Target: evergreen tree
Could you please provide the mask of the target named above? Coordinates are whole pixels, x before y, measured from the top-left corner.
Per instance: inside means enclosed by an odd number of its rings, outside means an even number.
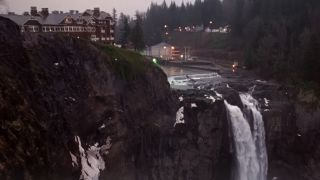
[[[112,13],[112,17],[115,22],[117,22],[117,12],[115,8],[113,8]]]
[[[130,32],[129,19],[130,17],[125,15],[122,13],[120,14],[119,25],[120,26],[119,29],[120,29],[119,32],[120,33],[119,42],[122,46],[123,47],[125,48],[128,43]]]
[[[130,38],[135,50],[138,51],[140,51],[144,49],[145,47],[144,37],[142,27],[142,15],[137,12],[136,15],[136,20],[134,22],[134,26],[130,35],[132,37]]]

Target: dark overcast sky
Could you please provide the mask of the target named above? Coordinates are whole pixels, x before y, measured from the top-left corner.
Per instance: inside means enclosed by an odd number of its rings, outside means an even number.
[[[50,11],[55,10],[60,10],[67,11],[72,10],[78,10],[82,11],[86,9],[91,9],[94,7],[99,7],[103,10],[109,12],[114,8],[116,8],[118,12],[123,12],[127,14],[133,15],[136,10],[145,11],[151,2],[163,3],[163,0],[5,0],[8,6],[9,10],[17,13],[21,13],[25,11],[29,11],[30,6],[37,6],[38,9],[44,7],[48,7]],[[177,4],[181,4],[182,1],[186,2],[191,1],[191,2],[195,0],[174,0]],[[166,0],[168,5],[172,0]]]

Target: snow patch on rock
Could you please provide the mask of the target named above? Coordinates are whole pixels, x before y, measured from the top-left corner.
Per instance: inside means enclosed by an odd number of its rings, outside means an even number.
[[[205,98],[210,99],[212,104],[213,103],[217,100],[211,95],[209,96],[210,95],[205,95]]]
[[[266,83],[268,82],[266,81],[260,80],[256,80],[256,82],[265,84]]]
[[[175,128],[176,124],[181,124],[185,123],[184,118],[184,107],[182,107],[177,111],[176,116],[176,121],[174,125]]]
[[[105,124],[103,124],[98,128],[100,129],[104,129],[106,127]]]
[[[216,95],[220,98],[223,98],[222,94],[221,94],[216,91],[214,91]]]
[[[111,147],[111,138],[108,137],[107,141],[106,139],[106,144],[100,147],[99,148],[99,143],[95,143],[95,145],[91,146],[86,150],[82,147],[81,141],[79,136],[75,136],[75,140],[78,145],[80,157],[81,167],[81,171],[80,180],[97,180],[99,179],[100,171],[104,170],[105,168],[105,163],[100,153],[107,154],[108,151]],[[71,156],[73,160],[74,157]],[[71,153],[70,153],[70,154],[74,155]]]
[[[267,108],[269,106],[270,100],[269,100],[266,98],[264,98],[264,104]]]

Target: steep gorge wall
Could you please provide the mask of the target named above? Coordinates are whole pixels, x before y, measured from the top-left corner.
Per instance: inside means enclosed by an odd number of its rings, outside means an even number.
[[[142,70],[131,74],[123,74],[135,71],[127,59],[114,59],[111,54],[106,53],[89,42],[66,37],[46,35],[26,35],[22,37],[19,32],[18,27],[8,20],[0,18],[0,46],[1,50],[0,75],[0,118],[1,122],[0,137],[0,179],[79,179],[84,166],[82,149],[88,153],[93,153],[92,148],[98,149],[105,164],[104,170],[100,174],[100,179],[124,180],[177,179],[185,179],[204,180],[229,178],[230,170],[230,154],[228,148],[228,131],[222,101],[213,103],[200,94],[186,94],[186,99],[179,104],[178,95],[171,91],[165,75],[159,68],[147,61],[143,62]],[[185,124],[174,125],[176,118],[176,112],[181,106],[185,107]],[[102,149],[107,147],[107,139],[112,146],[103,154]],[[192,108],[190,103],[197,103],[198,108]]]
[[[112,148],[109,153],[106,170],[120,172],[131,168],[121,167],[138,164],[139,158],[133,159],[131,163],[126,161],[141,154],[141,147],[147,146],[158,146],[157,142],[150,142],[150,138],[160,141],[161,134],[168,134],[173,128],[176,106],[164,73],[149,62],[144,62],[144,72],[137,74],[131,79],[124,79],[122,75],[114,69],[111,58],[90,43],[70,38],[56,36],[28,35],[21,37],[17,26],[8,20],[0,18],[0,47],[1,51],[0,74],[0,117],[1,121],[0,140],[0,179],[79,179],[81,167],[73,167],[70,153],[75,154],[79,159],[79,150],[74,137],[79,136],[85,149],[97,143],[104,144],[108,137],[111,138]],[[124,58],[118,61],[126,61]]]
[[[275,84],[259,84],[255,89],[254,96],[259,99],[262,106],[262,111],[265,123],[266,131],[266,141],[268,150],[269,162],[269,179],[275,178],[289,180],[315,180],[320,179],[320,140],[319,111],[320,113],[319,102],[314,94],[314,93],[299,91],[295,89]]]

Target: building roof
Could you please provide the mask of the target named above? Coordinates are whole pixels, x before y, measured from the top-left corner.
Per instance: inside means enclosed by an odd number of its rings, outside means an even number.
[[[100,14],[100,16],[96,18],[99,19],[111,18],[111,15],[110,14],[103,11],[101,11]]]
[[[64,18],[68,16],[68,13],[65,13],[61,14],[49,14],[48,16],[44,17],[40,17],[39,20],[41,23],[42,24],[47,24],[45,25],[52,24],[58,24],[62,22]]]
[[[96,18],[99,19],[104,19],[108,17],[112,17],[111,16],[109,13],[102,11],[100,11],[100,16]],[[92,16],[93,16],[94,12],[93,10],[89,9],[88,9],[84,12],[80,14],[82,14],[87,13]]]
[[[1,14],[0,16],[7,18],[15,22],[16,24],[21,25],[25,24],[28,20],[32,19],[32,16],[28,16],[14,15],[10,15],[4,14],[6,15]]]
[[[69,16],[74,19],[76,20],[80,18],[86,20],[84,21],[89,21],[92,17],[93,13],[93,11],[91,10],[87,10],[84,12],[88,12],[91,16],[83,16],[83,13],[60,13],[58,14],[52,13],[45,17],[43,16],[34,16],[16,15],[0,14],[0,16],[7,18],[13,21],[17,24],[21,26],[23,25],[30,20],[37,20],[40,24],[49,25],[53,25],[60,24],[65,18]],[[99,17],[93,17],[94,18],[100,20],[106,19],[107,18],[111,18],[110,14],[103,11],[101,11]]]

